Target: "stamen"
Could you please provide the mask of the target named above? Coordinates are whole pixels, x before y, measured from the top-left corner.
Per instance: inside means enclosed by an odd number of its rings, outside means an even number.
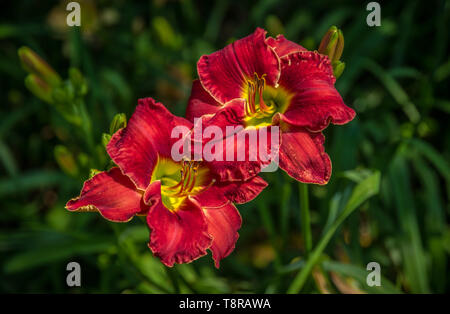
[[[202,190],[197,191],[197,194],[201,193],[207,190],[208,189],[212,186],[213,186],[216,181],[215,179],[212,179],[210,183],[206,186],[201,189]]]
[[[164,193],[171,197],[182,197],[187,196],[193,193],[197,182],[198,170],[201,164],[201,161],[197,161],[183,160],[182,167],[180,171],[181,175],[180,181],[177,184],[170,187],[163,187]],[[205,190],[211,186],[215,181],[214,179],[209,185],[203,188],[199,191],[195,192],[195,194],[199,193]]]
[[[167,192],[172,192],[168,195],[173,196],[175,196],[179,194],[183,189],[184,184],[186,179],[186,173],[190,172],[188,170],[187,164],[188,166],[188,161],[187,159],[183,159],[182,164],[182,168],[180,171],[180,181],[176,184],[170,187],[164,187],[164,190]],[[177,189],[180,188],[180,190],[178,191],[173,191]]]
[[[210,210],[208,209],[218,209],[223,207],[231,203],[231,201],[229,200],[227,200],[226,203],[222,204],[224,205],[214,206],[209,206],[205,207],[207,206],[202,207],[202,208]]]
[[[253,80],[247,81],[248,89],[248,100],[246,103],[245,110],[246,116],[250,117],[263,118],[272,114],[275,110],[274,106],[272,105],[269,106],[265,103],[263,95],[265,89],[266,83],[265,78],[266,74],[263,74],[260,78],[255,71]],[[256,99],[257,95],[259,98],[259,102],[260,103],[256,104]]]
[[[189,162],[187,166],[188,175],[187,180],[183,180],[183,183],[179,192],[178,195],[181,195],[186,187],[187,187],[191,179],[191,163]]]
[[[166,190],[173,190],[178,188],[182,183],[183,181],[184,183],[185,173],[184,169],[181,169],[180,172],[181,177],[179,182],[177,184],[170,187],[167,187]]]
[[[195,185],[197,175],[198,167],[197,163],[194,161],[191,169],[192,169],[193,174],[192,179],[188,187],[187,188],[186,193],[190,193],[193,189]]]
[[[265,81],[264,74],[260,80],[258,80],[259,104],[259,109],[265,112],[269,109],[265,104],[263,97],[263,93],[265,88]]]
[[[246,111],[246,114],[250,116],[254,114],[256,111],[255,104],[256,90],[255,83],[251,81],[248,81],[248,99]]]

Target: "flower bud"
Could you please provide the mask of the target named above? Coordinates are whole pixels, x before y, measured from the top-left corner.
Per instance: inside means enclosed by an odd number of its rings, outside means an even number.
[[[102,171],[92,168],[93,169],[90,169],[89,179],[90,178],[91,178],[98,174],[102,172]]]
[[[38,55],[34,51],[27,47],[22,47],[18,50],[18,54],[24,69],[31,74],[34,74],[39,77],[44,81],[50,86],[53,87],[57,86],[61,83],[61,79],[57,72],[46,62]]]
[[[338,42],[336,47],[334,57],[333,55],[333,60],[336,61],[340,60],[341,57],[343,52],[344,46],[344,38],[343,34],[341,30],[338,30]]]
[[[105,148],[106,148],[106,147],[109,142],[111,138],[111,135],[106,133],[103,133],[102,136],[102,143]]]
[[[334,61],[333,63],[332,61],[333,73],[336,79],[338,79],[342,74],[345,68],[345,63],[340,61]]]
[[[126,127],[127,123],[126,116],[124,113],[119,113],[115,115],[110,125],[110,133],[111,135],[118,131],[120,129]]]
[[[52,102],[52,92],[51,88],[46,82],[36,75],[34,74],[29,74],[25,79],[25,86],[36,96],[40,99],[46,102],[51,104]]]
[[[344,46],[344,39],[342,31],[337,28],[336,26],[332,26],[323,37],[318,49],[319,53],[329,56],[330,61],[338,61],[342,54]]]
[[[77,176],[79,172],[79,170],[74,158],[71,152],[65,146],[61,145],[57,145],[54,150],[54,155],[57,162],[60,167],[63,171],[64,172],[72,176]]]

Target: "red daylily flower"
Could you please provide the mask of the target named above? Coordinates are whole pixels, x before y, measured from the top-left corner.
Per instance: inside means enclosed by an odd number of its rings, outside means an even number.
[[[326,184],[331,176],[331,162],[323,147],[324,137],[321,131],[331,124],[345,124],[354,118],[355,112],[345,104],[334,86],[335,80],[330,62],[327,56],[307,50],[301,46],[288,40],[281,35],[275,38],[266,38],[266,32],[258,27],[254,33],[227,46],[221,50],[201,57],[198,63],[199,80],[194,81],[186,115],[189,120],[206,115],[215,114],[225,109],[234,113],[224,114],[235,118],[230,123],[239,123],[245,127],[259,128],[273,125],[280,127],[281,135],[279,153],[279,166],[295,179],[307,183]],[[239,107],[229,102],[237,98],[244,99],[244,105]],[[237,122],[235,117],[241,117]]]
[[[150,98],[140,99],[137,107],[126,128],[120,130],[113,135],[107,147],[108,153],[117,166],[86,181],[79,197],[70,200],[65,207],[71,211],[98,211],[104,217],[115,222],[126,222],[136,215],[146,215],[148,225],[151,230],[149,248],[166,266],[171,266],[175,263],[185,263],[190,262],[206,254],[207,249],[211,250],[217,268],[220,260],[232,252],[238,237],[237,232],[241,225],[241,217],[233,203],[245,203],[256,197],[268,184],[260,177],[254,176],[245,181],[223,182],[214,170],[214,163],[185,160],[177,162],[171,158],[171,150],[176,139],[171,138],[172,129],[177,126],[185,126],[191,130],[193,124],[185,119],[174,116],[161,104]]]

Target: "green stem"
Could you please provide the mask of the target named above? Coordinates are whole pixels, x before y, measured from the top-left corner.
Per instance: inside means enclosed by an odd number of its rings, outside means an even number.
[[[369,198],[379,193],[380,177],[380,173],[376,171],[358,184],[354,189],[342,212],[324,233],[322,237],[310,255],[303,269],[298,273],[287,292],[290,293],[297,293],[301,291],[312,269],[318,262],[324,250],[336,231],[345,219],[364,202]]]
[[[312,269],[318,262],[324,250],[338,228],[346,218],[364,202],[369,198],[375,195],[379,192],[380,178],[380,173],[377,171],[360,182],[354,189],[342,212],[330,226],[329,228],[325,230],[323,235],[319,242],[310,255],[303,269],[299,272],[289,288],[287,292],[290,293],[297,293],[301,291]]]
[[[337,229],[340,225],[350,213],[352,211],[344,211],[333,223],[330,227],[326,232],[317,245],[311,253],[305,265],[302,269],[298,274],[292,283],[287,292],[291,294],[300,292],[304,285],[313,267],[315,266],[327,245],[331,239]]]
[[[312,241],[311,228],[310,217],[309,204],[308,189],[308,185],[304,183],[299,183],[299,190],[300,206],[301,226],[305,252],[305,257],[308,257],[310,252],[312,248]]]

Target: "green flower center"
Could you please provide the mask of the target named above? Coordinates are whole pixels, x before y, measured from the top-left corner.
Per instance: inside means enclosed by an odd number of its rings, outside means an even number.
[[[292,96],[286,90],[281,87],[276,88],[272,86],[266,85],[265,74],[263,74],[260,78],[257,73],[254,73],[254,78],[247,80],[247,89],[243,96],[246,100],[245,111],[246,116],[245,121],[245,126],[249,126],[260,127],[270,125],[272,124],[272,118],[276,112],[283,113],[286,109]]]
[[[201,161],[196,161],[184,160],[180,162],[174,162],[173,160],[166,158],[158,158],[156,166],[153,172],[151,182],[159,180],[161,183],[161,195],[163,204],[170,210],[173,211],[178,208],[186,197],[198,194],[209,188],[214,182],[214,180],[209,178],[209,170],[205,167],[201,167]]]

